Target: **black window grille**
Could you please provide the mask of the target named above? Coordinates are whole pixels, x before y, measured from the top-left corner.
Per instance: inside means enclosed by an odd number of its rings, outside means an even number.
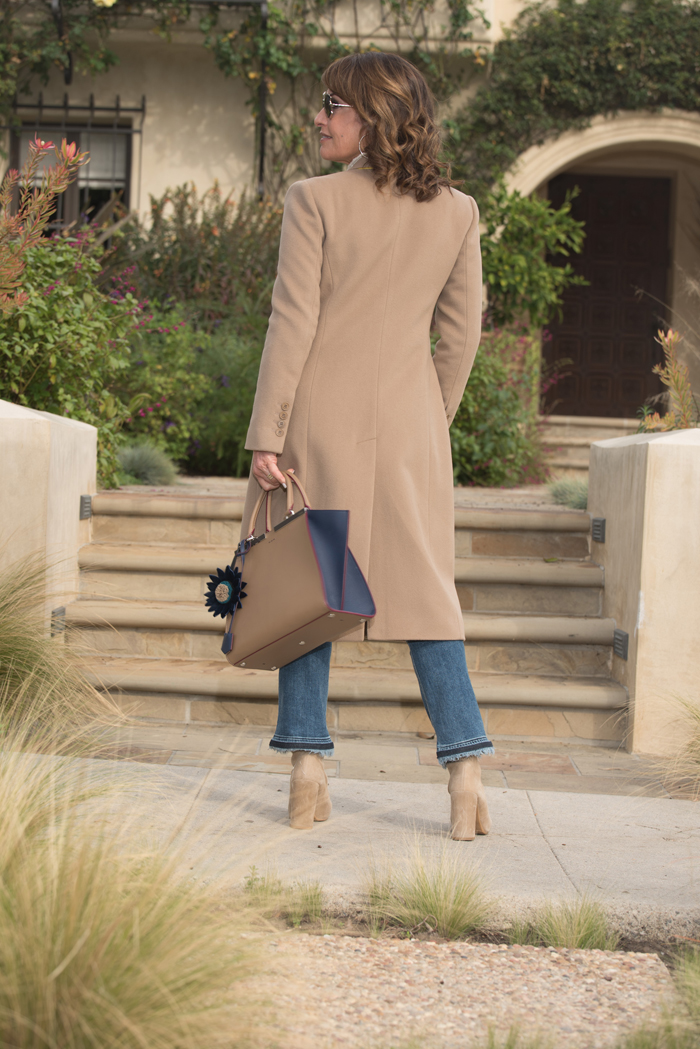
[[[13,104],[15,119],[10,127],[10,167],[20,168],[26,159],[29,144],[37,134],[42,139],[60,144],[62,139],[76,143],[79,149],[89,152],[91,160],[79,170],[78,177],[59,198],[52,228],[63,227],[79,221],[89,221],[116,195],[127,208],[139,203],[132,200],[132,166],[134,137],[141,135],[146,111],[145,96],[140,107],[122,107],[118,95],[113,106],[97,106],[92,95],[88,105],[72,104],[66,94],[62,104],[46,104],[41,93],[35,103]],[[51,163],[51,154],[43,163]]]

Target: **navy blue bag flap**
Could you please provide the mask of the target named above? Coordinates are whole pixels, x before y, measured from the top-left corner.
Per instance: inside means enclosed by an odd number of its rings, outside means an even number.
[[[346,567],[347,544],[349,521],[349,511],[335,510],[317,510],[309,509],[306,516],[310,535],[322,577],[327,604],[330,608],[340,610],[342,606]]]
[[[376,608],[370,590],[362,572],[357,563],[351,551],[348,548],[344,597],[342,610],[358,614],[369,618],[376,614]]]

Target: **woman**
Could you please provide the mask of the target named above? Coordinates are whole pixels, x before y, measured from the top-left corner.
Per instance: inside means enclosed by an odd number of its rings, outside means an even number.
[[[294,468],[304,483],[314,508],[350,509],[350,546],[368,580],[378,611],[366,630],[370,640],[408,640],[425,707],[436,731],[438,760],[449,769],[452,838],[470,840],[490,827],[477,756],[492,753],[469,679],[465,660],[463,619],[454,583],[454,504],[449,426],[459,405],[479,342],[482,289],[477,207],[472,199],[454,190],[438,164],[439,139],[430,92],[421,74],[405,58],[374,52],[339,58],[324,73],[324,106],[316,118],[322,159],[350,164],[345,171],[293,183],[285,200],[277,281],[246,447],[254,453],[243,524],[247,535],[256,494],[285,486],[284,469]],[[278,723],[270,748],[292,754],[289,812],[293,828],[308,829],[330,815],[331,807],[321,756],[334,754],[326,719],[331,644],[325,644],[280,670]],[[441,337],[431,357],[429,329],[434,316]],[[348,635],[347,640],[362,639],[365,627]],[[274,509],[283,516],[283,494]]]

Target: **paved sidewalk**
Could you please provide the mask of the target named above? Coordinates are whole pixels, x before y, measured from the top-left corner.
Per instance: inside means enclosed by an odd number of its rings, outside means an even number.
[[[254,865],[260,872],[268,868],[286,880],[317,879],[323,886],[327,901],[348,913],[357,909],[372,859],[381,864],[386,858],[395,866],[405,863],[417,841],[428,855],[445,849],[479,865],[490,891],[501,899],[500,910],[506,916],[545,898],[562,898],[587,890],[602,900],[625,933],[647,939],[697,934],[700,929],[700,804],[641,793],[641,787],[622,782],[620,793],[515,788],[509,778],[529,774],[489,769],[488,776],[499,780],[486,788],[495,827],[490,835],[470,843],[452,842],[447,838],[449,814],[445,772],[431,765],[414,764],[411,776],[401,774],[408,766],[387,760],[392,746],[381,746],[383,764],[375,770],[377,754],[365,754],[364,772],[360,763],[341,756],[336,767],[342,774],[331,779],[334,810],[329,822],[316,825],[312,832],[292,831],[286,822],[287,777],[258,770],[264,755],[256,752],[258,736],[247,736],[249,771],[215,765],[204,753],[194,754],[192,728],[181,742],[191,750],[168,750],[167,764],[87,759],[93,774],[114,777],[129,785],[129,810],[137,816],[139,827],[161,838],[172,837],[184,845],[194,878],[222,876],[239,884]],[[564,784],[585,780],[583,773],[548,772]],[[621,755],[597,755],[591,747],[591,770],[597,760],[620,761]],[[233,764],[243,764],[237,751]]]
[[[619,794],[649,797],[670,797],[663,781],[663,770],[653,760],[626,753],[623,749],[588,746],[569,746],[556,742],[522,743],[516,740],[498,742],[495,755],[481,758],[485,786],[595,794]],[[288,775],[291,769],[290,755],[278,755],[269,750],[270,728],[250,726],[217,726],[153,724],[130,722],[114,733],[114,746],[103,750],[104,756],[179,767],[222,768],[233,770]],[[448,776],[436,759],[434,741],[411,733],[334,732],[335,758],[325,761],[328,777],[385,782],[428,783],[445,784]]]

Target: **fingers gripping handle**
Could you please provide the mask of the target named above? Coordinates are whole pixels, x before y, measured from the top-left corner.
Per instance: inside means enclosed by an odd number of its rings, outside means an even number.
[[[290,516],[294,512],[295,496],[294,486],[297,486],[305,508],[311,508],[305,489],[297,477],[293,469],[289,469],[284,472],[292,483],[288,483],[286,487],[286,517]],[[272,531],[271,508],[271,491],[261,490],[252,513],[250,532],[246,539],[254,538],[257,519],[264,499],[265,502],[265,532]]]

